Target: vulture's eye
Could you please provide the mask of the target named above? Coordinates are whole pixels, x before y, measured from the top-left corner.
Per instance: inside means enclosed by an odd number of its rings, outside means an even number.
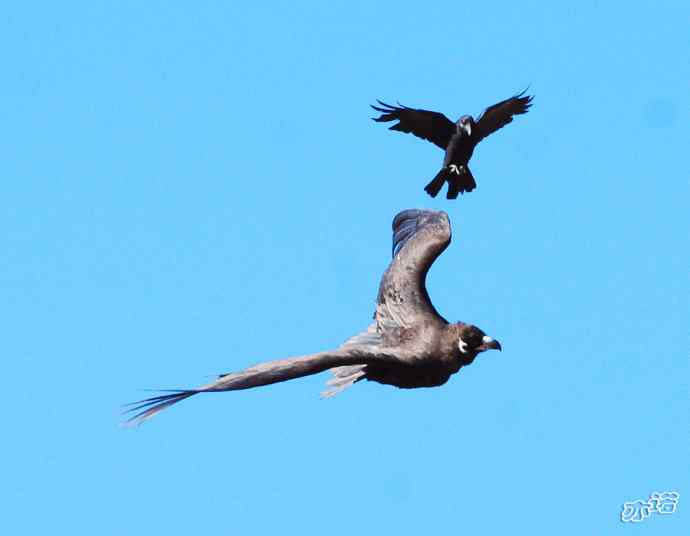
[[[469,348],[476,348],[480,346],[483,342],[483,338],[484,334],[476,328],[468,331],[468,333],[464,335],[463,339]]]

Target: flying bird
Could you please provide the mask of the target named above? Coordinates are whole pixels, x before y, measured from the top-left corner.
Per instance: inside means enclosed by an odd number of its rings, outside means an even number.
[[[420,109],[409,108],[402,105],[392,106],[377,100],[380,106],[370,106],[382,114],[373,121],[382,122],[399,121],[388,129],[409,133],[421,138],[430,141],[445,151],[445,155],[442,168],[425,187],[425,191],[432,197],[436,196],[447,180],[448,184],[447,199],[456,199],[459,193],[470,192],[475,189],[476,183],[468,165],[477,144],[486,137],[511,122],[514,115],[525,114],[531,106],[532,96],[525,95],[525,91],[487,108],[476,121],[472,116],[463,115],[455,124],[441,113]]]
[[[352,337],[336,349],[303,356],[261,363],[242,371],[221,375],[213,382],[195,389],[177,390],[130,404],[126,413],[134,413],[125,424],[139,424],[173,404],[197,394],[245,389],[267,385],[322,372],[331,369],[332,375],[322,396],[330,397],[363,379],[404,388],[412,388],[440,386],[462,367],[471,364],[480,353],[490,349],[502,350],[500,343],[475,326],[464,322],[448,323],[434,308],[425,286],[426,276],[433,262],[446,249],[451,239],[451,228],[447,213],[413,209],[400,212],[393,220],[393,259],[381,278],[373,323],[364,331]]]

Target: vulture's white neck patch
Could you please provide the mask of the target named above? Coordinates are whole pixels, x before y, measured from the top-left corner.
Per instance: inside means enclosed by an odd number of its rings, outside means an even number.
[[[462,354],[466,354],[467,352],[467,348],[468,344],[460,337],[458,341],[458,347],[460,351]]]

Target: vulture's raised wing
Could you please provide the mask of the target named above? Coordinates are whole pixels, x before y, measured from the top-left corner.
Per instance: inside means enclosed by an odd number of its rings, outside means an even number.
[[[487,108],[478,119],[476,123],[474,136],[477,142],[511,122],[514,115],[525,114],[529,110],[533,96],[525,95],[526,90],[512,97]]]
[[[433,306],[426,290],[425,281],[429,269],[437,257],[445,250],[451,239],[451,229],[447,213],[427,210],[404,210],[393,219],[393,260],[384,274],[380,283],[375,317],[380,330],[384,331],[401,327],[405,328],[431,317],[445,322]]]
[[[413,134],[418,137],[430,141],[442,149],[446,149],[451,138],[455,132],[455,124],[444,115],[440,113],[421,109],[415,109],[402,106],[392,106],[377,100],[381,107],[370,105],[375,110],[383,114],[377,118],[373,118],[374,121],[381,122],[400,121],[388,129]]]

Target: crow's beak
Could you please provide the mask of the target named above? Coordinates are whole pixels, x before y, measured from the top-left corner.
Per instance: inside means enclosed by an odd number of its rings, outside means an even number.
[[[483,346],[485,350],[492,349],[502,351],[502,348],[500,342],[488,336],[484,336],[482,340],[483,344],[481,345]]]
[[[471,126],[469,122],[467,122],[462,125],[462,126],[469,138],[472,134],[471,133]]]

